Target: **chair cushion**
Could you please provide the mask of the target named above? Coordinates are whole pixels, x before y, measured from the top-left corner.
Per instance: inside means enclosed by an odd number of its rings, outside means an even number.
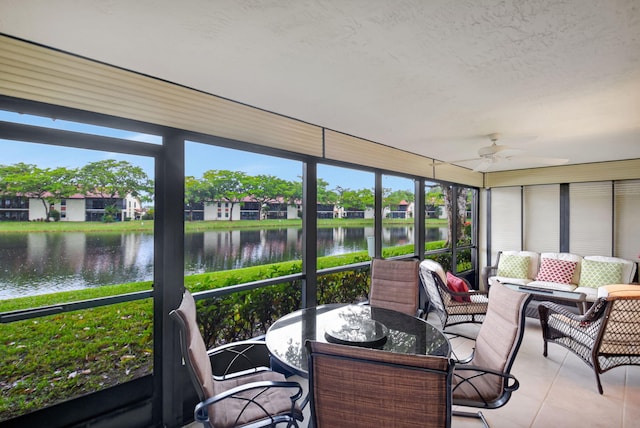
[[[228,398],[209,406],[209,417],[214,427],[235,427],[265,417],[264,410],[258,406],[262,405],[271,415],[284,414],[291,411],[291,401],[289,397],[293,390],[282,388],[271,388],[261,394],[259,389],[242,392],[238,394],[238,399]],[[261,372],[215,382],[215,395],[222,393],[232,388],[244,385],[250,382],[267,381],[286,381],[284,375],[271,371]],[[240,397],[256,397],[255,401],[259,404],[249,404]],[[235,422],[239,412],[243,412],[237,423]]]
[[[371,283],[369,297],[369,301],[370,305],[398,311],[411,315],[416,315],[419,303],[419,275],[418,270],[419,264],[419,260],[395,260],[375,259],[372,261],[371,274]]]
[[[597,289],[598,297],[640,297],[640,285],[628,284],[611,284],[600,287]]]
[[[578,262],[547,258],[542,258],[540,269],[536,278],[537,281],[545,281],[569,284],[571,283]]]
[[[499,259],[497,275],[501,277],[519,278],[524,279],[528,278],[528,274],[530,259],[529,257],[509,254],[502,254]]]
[[[464,293],[469,292],[469,288],[464,280],[455,276],[451,272],[447,271],[446,274],[447,282],[447,286],[451,291],[460,293]],[[457,296],[453,295],[452,297],[455,301],[462,302],[470,302],[471,300],[469,296]]]
[[[604,262],[584,259],[582,263],[580,279],[579,285],[582,287],[599,287],[604,285],[621,283],[622,273],[622,263]]]

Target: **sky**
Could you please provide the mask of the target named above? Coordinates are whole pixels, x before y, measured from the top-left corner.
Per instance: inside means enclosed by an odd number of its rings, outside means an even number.
[[[206,170],[219,169],[242,171],[250,175],[272,175],[291,181],[299,181],[302,174],[302,163],[297,161],[223,148],[188,141],[185,146],[185,174],[199,178]],[[124,160],[143,168],[151,179],[154,175],[153,158],[101,151],[87,150],[33,143],[21,142],[0,139],[0,165],[10,165],[21,162],[36,165],[41,168],[53,168],[57,167],[78,168],[88,163],[107,159]],[[156,144],[161,144],[161,138],[157,136],[78,123],[10,112],[0,110],[0,121],[14,122],[71,131],[88,133]],[[328,190],[332,190],[338,186],[354,190],[374,187],[374,177],[373,173],[319,164],[317,176],[329,182]],[[405,178],[384,176],[382,186],[396,190],[413,190],[413,182]]]

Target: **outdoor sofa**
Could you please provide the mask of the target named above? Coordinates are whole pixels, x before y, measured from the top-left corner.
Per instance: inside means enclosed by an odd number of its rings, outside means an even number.
[[[614,284],[629,284],[633,282],[637,268],[637,263],[633,261],[616,257],[600,256],[582,256],[571,253],[546,252],[542,253],[527,251],[501,251],[494,266],[483,267],[482,274],[484,284],[490,286],[498,282],[522,285],[545,290],[557,290],[584,293],[586,302],[595,302],[598,297],[598,288],[605,285]]]

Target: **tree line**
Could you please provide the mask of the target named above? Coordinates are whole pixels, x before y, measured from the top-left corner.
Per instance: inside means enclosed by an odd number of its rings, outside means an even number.
[[[116,206],[118,198],[122,198],[129,194],[144,201],[151,201],[153,194],[153,181],[147,175],[142,168],[133,165],[126,161],[119,161],[108,159],[90,163],[80,168],[57,167],[53,168],[41,168],[34,164],[19,163],[11,165],[0,165],[0,193],[5,196],[26,196],[42,201],[47,222],[52,215],[58,214],[51,209],[54,204],[75,194],[105,199],[105,218],[114,218],[118,210]]]
[[[242,201],[247,200],[258,203],[263,211],[269,210],[268,204],[274,202],[289,205],[295,205],[301,201],[303,195],[302,180],[287,180],[271,175],[250,175],[241,171],[219,170],[212,169],[203,173],[202,177],[186,176],[185,181],[185,205],[191,218],[195,207],[202,203],[223,202],[227,203],[233,212],[233,207]],[[361,211],[374,207],[374,192],[373,188],[351,189],[338,186],[330,190],[328,181],[318,177],[317,184],[317,203],[325,205],[337,205],[349,210]],[[407,190],[401,190],[383,189],[383,201],[386,206],[398,206],[403,200],[409,203],[414,201],[413,191]],[[431,201],[442,200],[442,191],[434,190]],[[228,221],[232,221],[231,215]]]
[[[0,193],[5,196],[26,196],[41,200],[48,220],[51,215],[51,207],[60,200],[78,194],[105,199],[105,216],[115,216],[117,199],[129,194],[144,201],[152,201],[154,184],[142,168],[125,161],[109,159],[89,163],[81,168],[56,167],[52,168],[41,168],[34,164],[19,163],[11,165],[0,165]],[[213,169],[204,172],[200,178],[185,176],[185,208],[192,211],[197,204],[216,202],[225,202],[229,204],[232,212],[235,205],[246,199],[259,203],[266,211],[269,203],[277,202],[292,206],[302,200],[302,180],[287,180],[271,175],[250,175],[242,171],[220,170]],[[319,177],[317,181],[317,203],[328,205],[338,205],[348,210],[361,211],[374,207],[374,188],[353,189],[337,186],[331,190],[327,181]],[[432,186],[426,194],[427,209],[434,210],[442,206],[450,214],[452,203],[449,186]],[[414,203],[413,190],[393,190],[386,187],[383,191],[383,205],[389,207],[397,206],[403,201]],[[467,200],[466,194],[460,194],[458,200],[459,212],[463,213]],[[457,221],[464,223],[464,216]]]

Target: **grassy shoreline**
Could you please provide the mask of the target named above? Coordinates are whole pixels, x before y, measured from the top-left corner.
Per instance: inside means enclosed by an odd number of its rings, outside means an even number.
[[[108,223],[94,222],[0,222],[0,233],[55,232],[144,232],[153,233],[154,225],[154,220],[138,220],[132,221]],[[302,227],[302,222],[299,218],[288,220],[266,220],[212,221],[201,221],[185,222],[185,232],[193,232],[208,230],[217,230],[263,228]],[[373,226],[374,219],[319,219],[317,227],[352,227]],[[413,219],[384,219],[384,225],[413,225]],[[426,221],[430,225],[447,225],[446,219],[430,219]]]

